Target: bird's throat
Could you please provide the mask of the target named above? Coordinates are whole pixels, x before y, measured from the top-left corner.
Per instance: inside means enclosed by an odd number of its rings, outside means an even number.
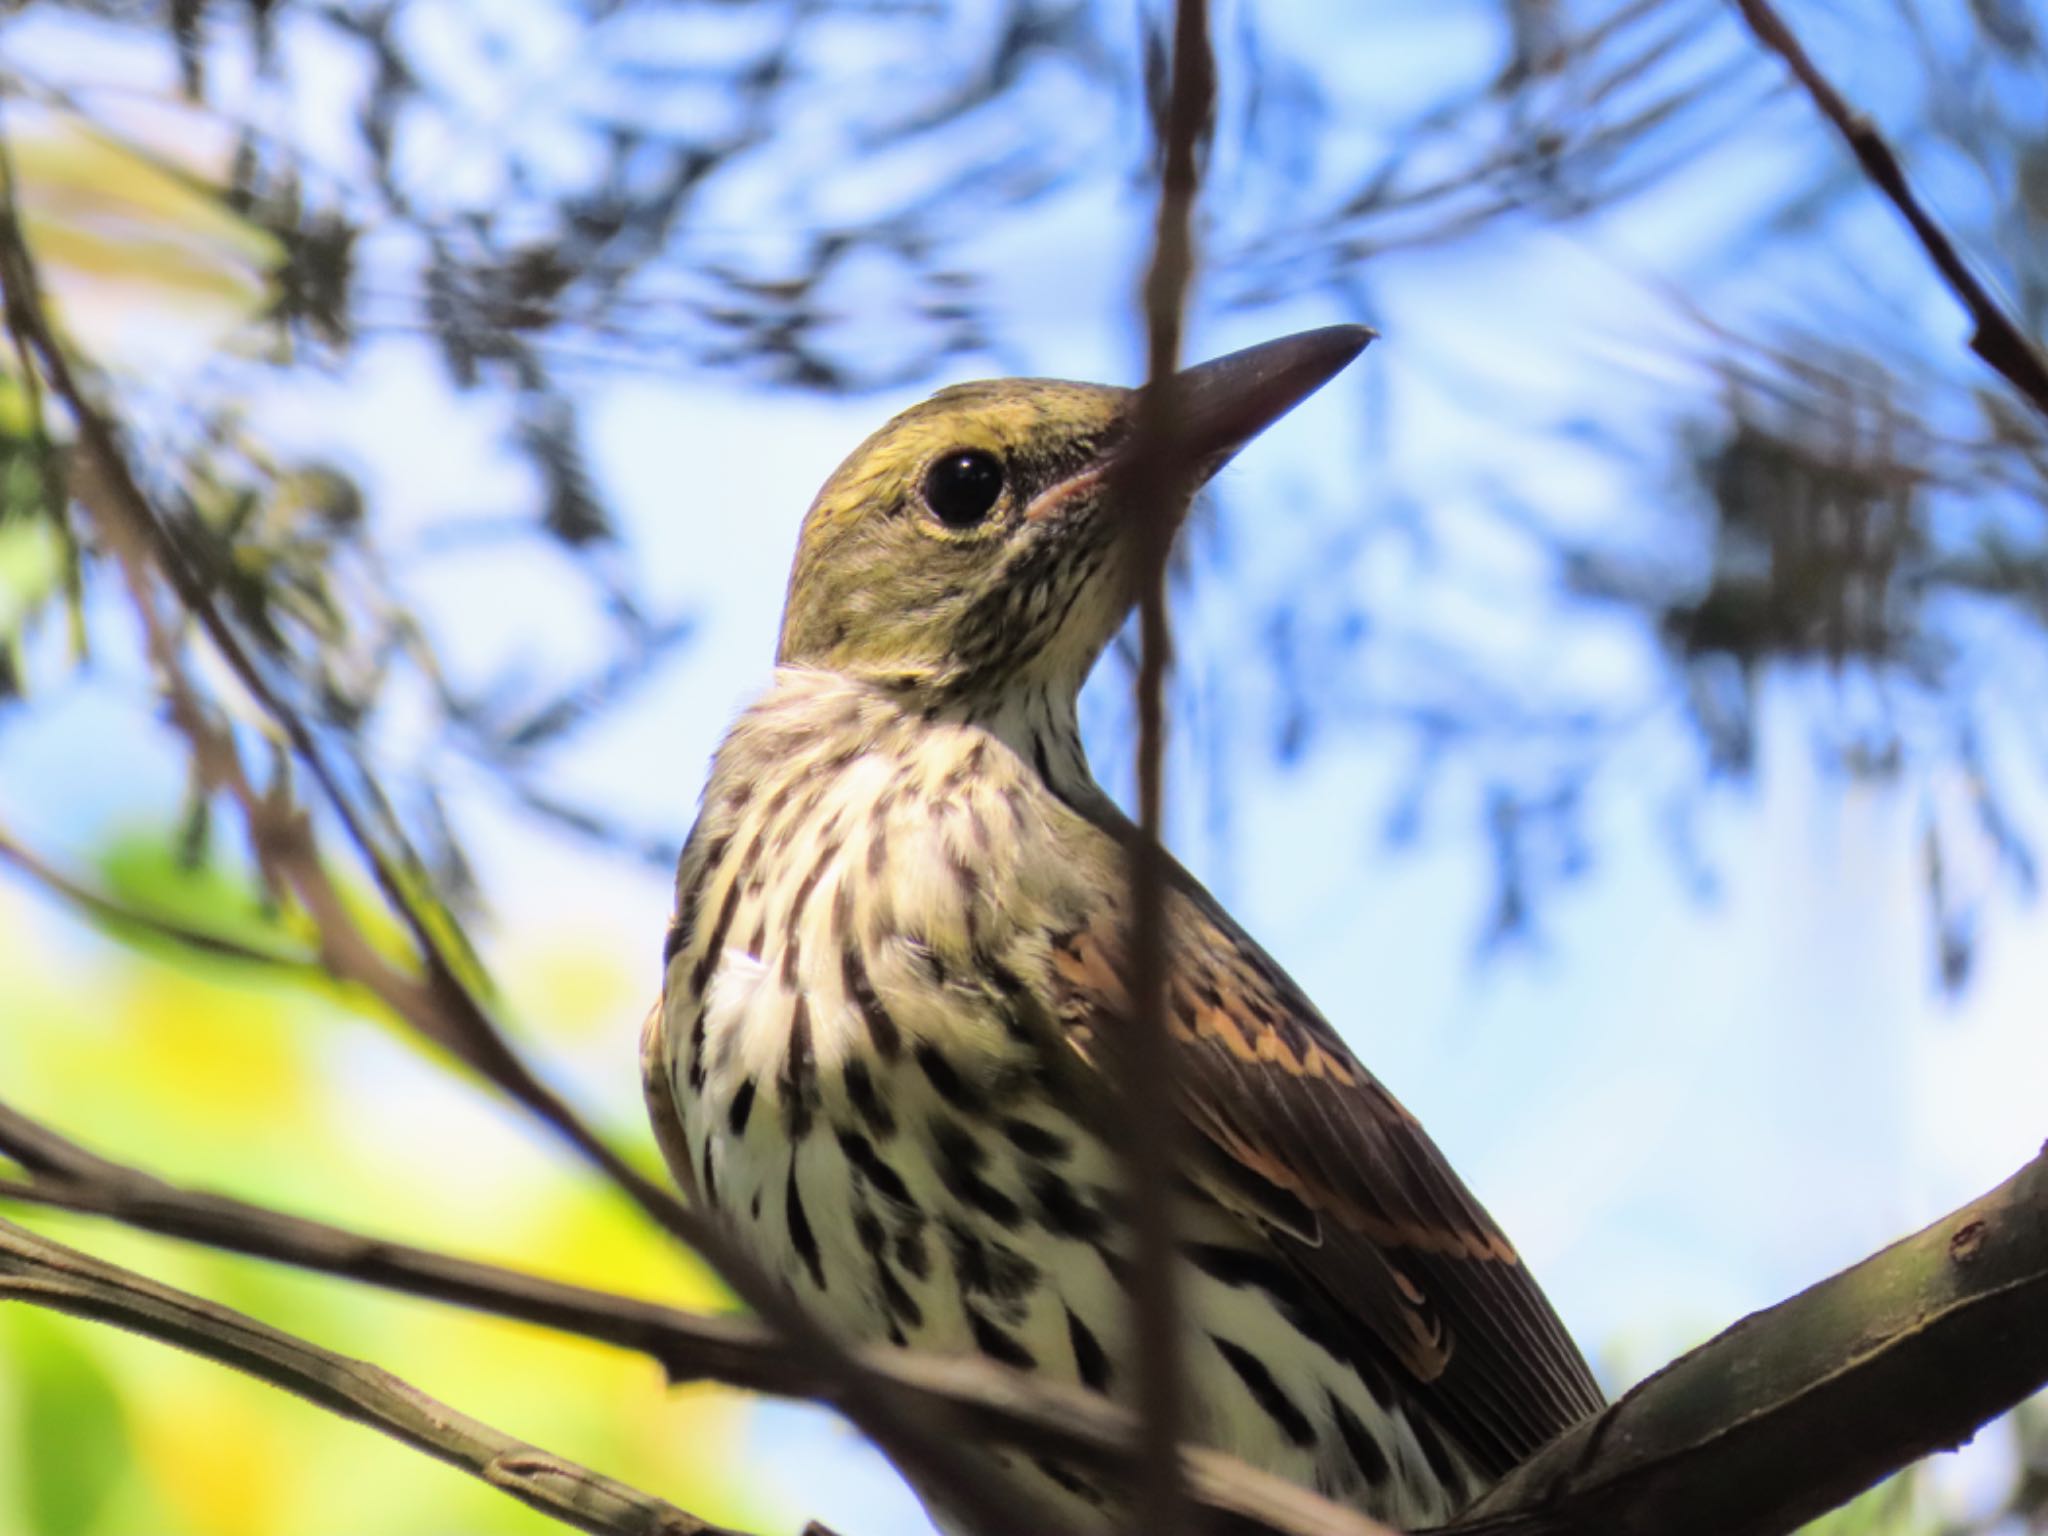
[[[1102,795],[1091,774],[1079,731],[1075,695],[1071,688],[1021,683],[1003,693],[980,717],[979,723],[1021,761],[1028,764],[1051,792],[1072,806],[1091,803]]]

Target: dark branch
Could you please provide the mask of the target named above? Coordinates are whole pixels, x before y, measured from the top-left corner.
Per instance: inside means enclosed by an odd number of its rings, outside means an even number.
[[[645,1353],[658,1362],[673,1380],[717,1379],[765,1391],[801,1396],[828,1390],[819,1366],[780,1352],[772,1335],[751,1320],[705,1316],[363,1234],[218,1194],[181,1188],[140,1170],[102,1158],[8,1106],[0,1103],[0,1150],[33,1176],[26,1182],[0,1179],[0,1199],[101,1215],[137,1229],[508,1317]]]
[[[1971,316],[1974,327],[1970,348],[2018,391],[2048,418],[2048,360],[1972,271],[1947,234],[1914,195],[1897,155],[1869,117],[1849,104],[1822,73],[1768,0],[1733,0],[1758,40],[1783,59],[1813,102],[1845,140],[1869,179],[1893,204],[1914,233],[1936,270]]]
[[[5,1104],[0,1104],[0,1151],[33,1176],[28,1182],[0,1179],[0,1199],[102,1215],[136,1228],[550,1328],[646,1355],[675,1382],[704,1380],[845,1407],[843,1376],[829,1363],[789,1346],[751,1319],[707,1316],[394,1242],[208,1192],[188,1190],[99,1155]],[[1035,1453],[1056,1454],[1116,1478],[1130,1474],[1137,1431],[1129,1414],[1098,1396],[978,1361],[879,1349],[863,1352],[859,1366],[950,1423],[968,1443],[1002,1442]],[[1183,1453],[1187,1476],[1219,1528],[1246,1536],[1385,1536],[1381,1527],[1220,1453],[1190,1448]]]
[[[1753,1315],[1645,1381],[1602,1415],[1577,1427],[1515,1472],[1450,1529],[1460,1536],[1771,1536],[1794,1529],[1924,1455],[1964,1443],[1979,1426],[2048,1384],[2048,1150],[2000,1187],[1898,1244],[1771,1309]]]
[[[1136,1280],[1131,1299],[1142,1451],[1133,1530],[1170,1536],[1190,1528],[1178,1449],[1186,1419],[1172,1191],[1180,1138],[1167,999],[1165,864],[1162,836],[1165,677],[1172,656],[1166,609],[1167,568],[1184,480],[1174,448],[1173,378],[1179,366],[1187,297],[1194,266],[1192,220],[1199,184],[1198,155],[1215,103],[1215,72],[1205,0],[1178,0],[1175,11],[1170,93],[1160,128],[1161,187],[1152,258],[1141,289],[1147,340],[1147,375],[1137,419],[1129,492],[1134,497],[1141,655],[1136,683],[1139,825],[1129,847],[1131,1015],[1115,1056],[1115,1076],[1129,1120],[1124,1142],[1135,1228]]]
[[[223,1364],[273,1384],[337,1415],[371,1427],[412,1448],[470,1474],[559,1522],[599,1536],[739,1536],[650,1495],[502,1433],[438,1402],[380,1368],[328,1351],[232,1310],[143,1278],[0,1220],[0,1300],[17,1300],[117,1326]]]
[[[2048,1380],[2048,1153],[1993,1192],[1866,1262],[1742,1323],[1669,1367],[1532,1459],[1451,1529],[1459,1536],[1574,1536],[1599,1532],[1758,1536],[1788,1530],[1935,1449],[1955,1445]],[[745,1319],[712,1318],[363,1236],[218,1196],[185,1191],[95,1155],[26,1117],[0,1107],[0,1149],[35,1177],[30,1185],[0,1183],[0,1195],[109,1215],[132,1225],[534,1323],[647,1354],[676,1379],[706,1378],[845,1407],[840,1377]],[[931,1408],[972,1444],[1004,1443],[1122,1476],[1138,1457],[1137,1427],[1128,1413],[1099,1397],[977,1361],[870,1349],[860,1368]],[[1181,1464],[1204,1516],[1230,1536],[1382,1536],[1374,1523],[1216,1452],[1183,1448]]]

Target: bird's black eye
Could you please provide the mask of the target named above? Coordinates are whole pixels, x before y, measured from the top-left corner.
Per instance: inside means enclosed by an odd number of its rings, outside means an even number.
[[[968,529],[984,521],[999,499],[1003,486],[1003,469],[997,457],[978,448],[950,451],[931,465],[923,483],[923,497],[938,521],[953,529]]]

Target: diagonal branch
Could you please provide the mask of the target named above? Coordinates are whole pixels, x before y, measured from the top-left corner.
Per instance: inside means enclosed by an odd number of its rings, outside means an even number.
[[[136,1229],[552,1328],[647,1354],[676,1382],[708,1378],[784,1395],[827,1395],[831,1379],[819,1363],[785,1350],[771,1333],[749,1319],[710,1317],[372,1236],[212,1192],[188,1189],[95,1153],[0,1101],[0,1152],[31,1175],[27,1181],[0,1179],[0,1199],[104,1216]]]
[[[1974,322],[1971,349],[2025,397],[2044,417],[2048,417],[2048,360],[1976,275],[1946,233],[1913,193],[1898,156],[1870,118],[1845,100],[1817,66],[1769,0],[1733,0],[1757,40],[1781,57],[1815,105],[1844,139],[1873,185],[1895,205],[1938,272]]]
[[[1773,1536],[1793,1529],[1924,1455],[1964,1443],[1978,1427],[2048,1384],[2048,1149],[2004,1184],[1918,1233],[1771,1309],[1753,1315],[1645,1381],[1598,1417],[1581,1424],[1531,1459],[1449,1529],[1466,1536]]]
[[[329,1351],[236,1312],[114,1266],[0,1220],[0,1300],[15,1300],[118,1326],[258,1377],[344,1418],[362,1423],[481,1480],[548,1516],[596,1536],[740,1536],[648,1494],[502,1433],[425,1395],[382,1369]]]
[[[320,929],[323,962],[343,978],[364,984],[413,1029],[466,1063],[556,1130],[663,1225],[687,1240],[701,1223],[604,1144],[521,1059],[467,982],[435,923],[422,910],[411,881],[371,830],[311,727],[280,693],[216,602],[212,583],[141,487],[112,418],[96,404],[56,332],[17,210],[11,158],[0,140],[0,289],[8,328],[22,354],[43,375],[71,418],[79,452],[74,491],[123,567],[174,717],[207,781],[233,793],[268,872],[296,895]],[[159,575],[244,690],[311,774],[328,807],[416,947],[421,973],[418,979],[396,971],[359,932],[320,857],[306,813],[289,801],[259,794],[242,773],[233,737],[207,714],[181,663],[181,646],[157,609],[151,574]]]
[[[1632,1536],[1759,1536],[1788,1530],[1933,1450],[1953,1444],[2048,1381],[2048,1152],[1994,1191],[1880,1254],[1737,1326],[1664,1370],[1533,1458],[1450,1529],[1460,1536]],[[110,1215],[133,1226],[483,1310],[644,1353],[678,1379],[707,1378],[844,1407],[837,1376],[745,1319],[707,1317],[375,1239],[233,1200],[179,1189],[93,1153],[0,1105],[0,1149],[35,1177],[27,1186],[0,1181],[0,1196]],[[910,1397],[941,1405],[959,1434],[1122,1476],[1138,1455],[1137,1427],[1129,1414],[1097,1396],[973,1360],[876,1349],[862,1352],[861,1365]],[[1234,1536],[1386,1536],[1374,1523],[1214,1451],[1183,1448],[1181,1463],[1197,1505],[1216,1531]]]

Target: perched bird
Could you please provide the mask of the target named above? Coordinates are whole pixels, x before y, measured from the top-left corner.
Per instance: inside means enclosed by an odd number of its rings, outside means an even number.
[[[1090,775],[1076,723],[1076,693],[1135,599],[1127,467],[1139,391],[1021,378],[951,387],[889,421],[832,474],[803,523],[772,681],[719,748],[680,867],[660,1005],[647,1044],[651,1103],[677,1175],[816,1311],[855,1338],[972,1354],[1114,1395],[1131,1382],[1129,1207],[1103,1116],[1106,1041],[1126,1025],[1127,822]],[[1512,1247],[1408,1112],[1359,1062],[1299,988],[1190,875],[1174,864],[1167,889],[1168,1003],[1192,1158],[1173,1196],[1184,1305],[1188,1435],[1400,1527],[1437,1523],[1603,1400],[1582,1358]],[[1174,381],[1177,506],[1251,438],[1346,366],[1372,333],[1342,325],[1291,336],[1188,370]],[[1105,1528],[1115,1500],[1059,1462],[1021,1463],[1078,1532]]]

